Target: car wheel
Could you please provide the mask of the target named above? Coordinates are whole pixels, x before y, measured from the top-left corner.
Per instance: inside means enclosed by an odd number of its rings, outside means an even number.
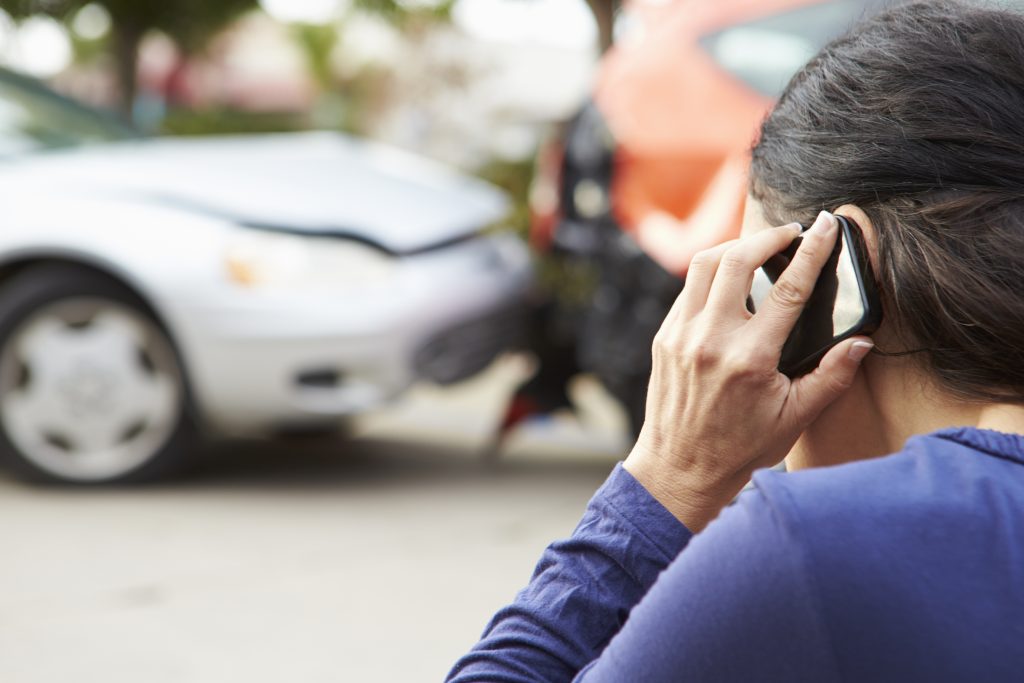
[[[16,275],[0,289],[0,452],[18,475],[28,479],[77,484],[96,484],[145,480],[169,473],[185,462],[194,437],[183,370],[169,336],[137,297],[108,278],[89,270],[61,264],[33,267]]]

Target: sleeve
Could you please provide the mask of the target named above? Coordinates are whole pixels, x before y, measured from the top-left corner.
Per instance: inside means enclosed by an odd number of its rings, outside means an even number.
[[[447,680],[451,683],[489,682],[520,683],[571,681],[586,664],[597,658],[660,573],[678,555],[692,535],[619,464],[591,500],[579,525],[569,539],[554,543],[545,550],[528,586],[518,594],[513,603],[496,613],[477,645],[455,665]]]
[[[688,545],[632,612],[627,623],[598,658],[582,671],[576,680],[581,683],[636,681],[660,683],[687,681],[840,681],[835,653],[818,601],[820,595],[794,512],[785,513],[784,485],[773,485],[771,500],[758,488],[746,492]]]

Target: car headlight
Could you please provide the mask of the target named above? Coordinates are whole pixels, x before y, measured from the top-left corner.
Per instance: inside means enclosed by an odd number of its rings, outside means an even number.
[[[381,251],[355,241],[339,238],[294,235],[253,230],[241,234],[229,244],[224,256],[224,264],[229,279],[237,284],[252,288],[326,289],[344,287],[356,289],[380,284],[393,276],[395,268],[394,259]]]

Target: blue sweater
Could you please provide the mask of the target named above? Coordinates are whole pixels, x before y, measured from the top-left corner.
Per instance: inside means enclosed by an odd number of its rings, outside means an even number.
[[[491,621],[479,643],[456,664],[448,679],[451,683],[569,681],[622,683],[696,681],[979,681],[1024,681],[1024,437],[961,427],[910,439],[900,453],[878,459],[794,473],[757,472],[754,485],[695,538],[619,466],[593,498],[571,539],[552,544],[545,552],[529,585]]]

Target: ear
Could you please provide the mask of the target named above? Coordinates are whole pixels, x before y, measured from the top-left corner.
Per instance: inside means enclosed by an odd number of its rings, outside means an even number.
[[[868,216],[860,207],[850,204],[846,204],[836,209],[833,213],[837,215],[841,215],[854,221],[860,228],[865,240],[871,265],[874,272],[878,272],[878,246],[877,236],[873,224]]]

